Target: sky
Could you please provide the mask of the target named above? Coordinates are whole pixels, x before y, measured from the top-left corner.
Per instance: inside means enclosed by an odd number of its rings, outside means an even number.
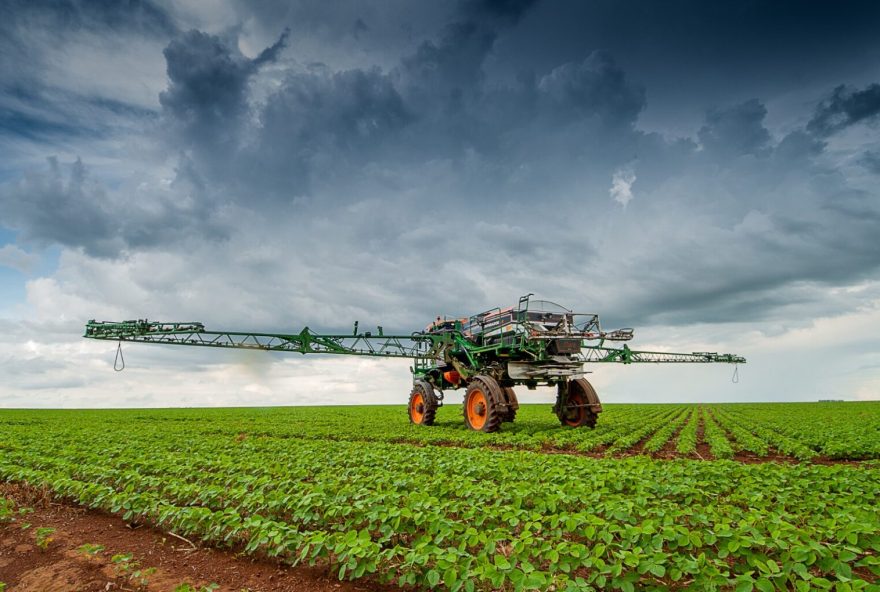
[[[602,318],[604,328],[635,327],[634,350],[733,352],[748,358],[735,384],[729,365],[590,366],[590,377],[604,402],[880,400],[880,134],[880,3],[783,0],[777,2],[474,0],[449,2],[375,1],[7,0],[0,10],[0,407],[123,407],[404,403],[411,384],[408,361],[227,351],[125,344],[126,370],[113,372],[116,344],[82,339],[86,320],[202,321],[209,329],[284,332],[349,330],[354,322],[408,335],[441,314],[463,316],[514,303],[526,292]],[[525,402],[553,402],[551,393],[520,392]]]

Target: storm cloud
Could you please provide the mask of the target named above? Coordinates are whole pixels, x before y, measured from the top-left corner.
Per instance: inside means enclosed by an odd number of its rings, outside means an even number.
[[[826,136],[850,126],[862,122],[871,123],[875,122],[880,114],[880,84],[872,84],[861,90],[855,89],[842,85],[835,88],[829,97],[817,106],[815,114],[808,124],[806,129],[820,136]]]
[[[239,136],[241,121],[247,114],[247,93],[249,80],[263,65],[275,61],[286,44],[287,31],[273,45],[265,49],[255,59],[246,59],[231,43],[234,39],[224,42],[217,36],[191,30],[170,43],[164,50],[169,84],[168,89],[159,93],[159,100],[172,128],[185,149],[194,144],[200,145],[202,149],[214,148],[221,149]]]
[[[822,20],[818,3],[797,4],[800,21],[786,24],[790,9],[693,3],[674,10],[620,5],[511,0],[432,5],[342,2],[332,11],[319,2],[245,4],[223,1],[211,12],[140,1],[123,12],[115,6],[88,3],[7,5],[15,17],[4,21],[10,50],[0,65],[10,76],[0,83],[0,144],[7,158],[0,166],[0,227],[9,235],[1,263],[34,274],[33,252],[61,249],[56,270],[27,281],[28,298],[49,318],[53,301],[73,315],[120,314],[182,316],[255,328],[304,325],[337,330],[360,318],[410,332],[438,313],[464,314],[511,302],[522,293],[536,292],[579,309],[602,312],[609,325],[661,326],[685,332],[696,326],[780,334],[864,310],[880,276],[879,142],[880,84],[858,55],[880,55],[868,24],[878,22],[875,6],[857,3]],[[805,41],[804,33],[822,29],[828,37],[824,53]],[[67,47],[76,76],[66,76],[54,65]],[[132,64],[144,68],[129,77],[114,74]],[[806,54],[815,58],[809,77],[801,71]],[[29,73],[16,72],[14,61],[31,61]]]

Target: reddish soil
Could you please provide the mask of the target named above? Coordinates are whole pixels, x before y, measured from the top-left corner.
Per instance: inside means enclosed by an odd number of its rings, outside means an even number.
[[[650,439],[653,435],[653,432],[644,437],[631,447],[629,449],[618,452],[613,455],[614,458],[622,458],[632,456],[640,455],[644,454],[643,450],[645,445]]]
[[[696,432],[697,442],[695,455],[702,460],[710,460],[714,458],[709,445],[706,441],[704,435],[704,418],[703,414],[707,412],[702,407]]]
[[[795,464],[802,462],[795,458],[781,453],[774,448],[768,446],[768,452],[766,456],[759,456],[750,451],[742,450],[735,451],[733,460],[747,464],[756,464],[768,462]],[[829,463],[816,463],[819,464],[834,464],[848,461],[833,461]],[[734,437],[728,434],[728,438],[733,442],[736,441]]]
[[[837,459],[822,455],[811,458],[809,462],[813,464],[827,465],[842,464],[857,466],[866,463],[875,462],[877,461],[865,460]],[[791,462],[800,462],[796,459],[791,459]],[[790,458],[789,456],[784,458]]]
[[[132,526],[116,516],[53,500],[47,492],[9,484],[0,484],[0,495],[13,499],[18,507],[32,508],[33,512],[6,524],[0,524],[0,582],[7,584],[7,592],[108,592],[112,591],[171,592],[180,584],[188,583],[197,589],[212,583],[218,584],[217,592],[321,592],[388,591],[401,589],[368,581],[340,582],[324,568],[290,567],[269,559],[238,555],[232,551],[193,546],[168,534],[148,526]],[[118,570],[111,560],[113,555],[131,553],[141,569],[155,568],[146,585],[141,587]],[[54,527],[47,548],[42,549],[36,545],[36,528]],[[105,548],[92,558],[79,549],[84,544],[101,545]],[[23,530],[22,523],[30,523],[30,527]]]
[[[679,435],[689,421],[685,421],[670,437],[661,449],[653,455],[654,458],[665,459],[670,459],[679,458],[683,456],[678,452],[676,447]]]

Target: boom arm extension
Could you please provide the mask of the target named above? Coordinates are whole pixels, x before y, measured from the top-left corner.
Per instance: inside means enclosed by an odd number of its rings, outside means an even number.
[[[377,336],[369,332],[357,333],[357,325],[351,335],[313,333],[308,327],[295,334],[208,331],[199,322],[153,322],[145,320],[135,320],[120,322],[97,322],[92,320],[87,323],[84,337],[101,340],[119,341],[292,352],[304,354],[312,353],[375,356],[396,358],[429,359],[441,357],[443,349],[462,346],[461,340],[455,340],[455,333],[413,333],[409,335],[384,335],[380,326]],[[616,363],[745,363],[745,358],[731,354],[721,354],[705,352],[685,353],[651,352],[631,350],[627,345],[617,348],[590,345],[588,341],[583,341],[581,355],[584,362]]]
[[[599,362],[603,363],[614,362],[626,364],[635,363],[730,363],[737,364],[747,362],[744,357],[732,354],[720,354],[711,352],[678,353],[639,351],[631,350],[626,344],[619,348],[610,348],[598,346],[583,345],[582,355],[585,362]]]
[[[97,322],[93,320],[88,322],[84,337],[93,339],[228,348],[251,349],[286,352],[361,355],[404,358],[421,358],[431,356],[433,342],[442,340],[441,336],[423,334],[399,335],[373,335],[369,332],[349,335],[315,334],[307,327],[297,334],[283,334],[240,332],[222,332],[205,330],[204,325],[196,322],[177,323],[152,322],[144,320],[117,322]]]

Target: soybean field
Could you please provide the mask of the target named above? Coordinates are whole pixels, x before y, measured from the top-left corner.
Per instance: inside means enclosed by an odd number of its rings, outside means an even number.
[[[516,422],[491,435],[466,430],[457,404],[441,408],[434,427],[412,426],[402,406],[128,410],[0,410],[0,481],[175,534],[191,542],[289,566],[312,566],[336,579],[411,590],[880,590],[880,403],[841,403],[676,405],[606,405],[595,429],[563,428],[545,405],[522,405]],[[0,530],[12,528],[21,499],[0,501]]]

